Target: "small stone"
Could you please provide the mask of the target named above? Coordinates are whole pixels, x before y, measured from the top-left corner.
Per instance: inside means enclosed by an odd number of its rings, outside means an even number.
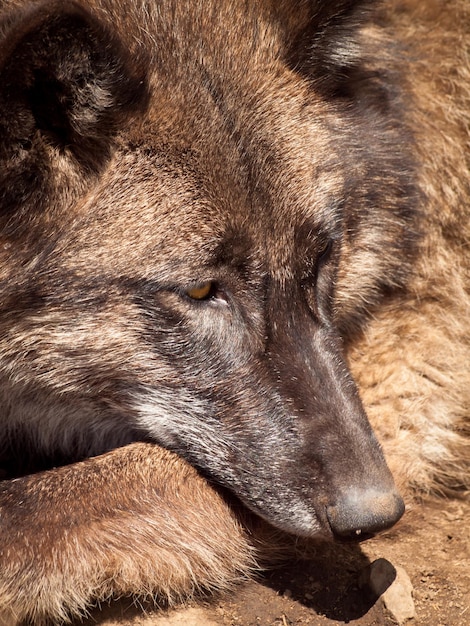
[[[379,558],[370,564],[362,573],[360,579],[360,587],[367,587],[377,598],[383,594],[392,584],[395,580],[397,575],[395,567],[387,560],[383,558]]]
[[[401,626],[411,619],[415,618],[415,607],[413,599],[413,587],[410,578],[402,567],[396,566],[396,576],[395,580],[385,592],[382,597],[384,605],[387,610],[397,622]]]

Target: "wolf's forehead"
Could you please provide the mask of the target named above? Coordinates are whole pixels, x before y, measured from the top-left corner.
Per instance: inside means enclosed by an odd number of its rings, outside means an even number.
[[[228,255],[234,241],[244,242],[242,247],[251,258],[257,257],[269,264],[270,251],[276,249],[275,259],[283,265],[287,264],[292,247],[302,243],[308,233],[313,242],[322,231],[331,232],[337,212],[331,210],[341,195],[343,176],[329,122],[332,112],[320,101],[313,98],[310,90],[301,79],[281,63],[263,65],[255,72],[259,80],[247,89],[233,79],[213,93],[212,84],[218,67],[206,67],[202,77],[200,68],[193,68],[193,84],[180,87],[159,78],[153,88],[151,103],[145,119],[126,134],[112,164],[88,203],[94,226],[99,219],[100,246],[121,246],[121,255],[160,264],[190,264],[193,255],[198,264],[209,264],[225,244]],[[242,256],[238,245],[233,248],[233,257]]]
[[[174,72],[162,72],[163,59],[156,59],[152,74],[150,104],[145,119],[124,138],[124,145],[102,186],[100,203],[117,211],[108,215],[114,223],[115,238],[125,231],[133,249],[143,254],[154,252],[155,258],[176,261],[183,249],[209,262],[223,242],[245,241],[244,247],[261,255],[276,245],[276,259],[282,257],[280,247],[288,249],[301,232],[331,230],[332,211],[327,210],[335,203],[342,184],[342,169],[330,161],[338,161],[329,121],[333,114],[297,73],[293,72],[263,37],[257,39],[256,54],[250,45],[245,50],[242,44],[245,28],[239,27],[237,53],[228,58],[230,46],[218,46],[219,53],[211,54],[212,42],[205,42],[203,60],[191,50],[181,64],[182,52]],[[204,39],[204,35],[190,26],[193,37]],[[171,52],[164,47],[159,53],[164,57]],[[178,40],[171,45],[182,46],[184,42]]]
[[[253,183],[237,163],[218,162],[217,166],[211,166],[209,157],[187,149],[166,148],[153,151],[143,146],[121,155],[104,180],[100,190],[90,196],[86,229],[79,228],[74,238],[76,254],[86,259],[102,250],[103,262],[111,258],[116,271],[125,271],[125,265],[140,267],[144,273],[166,276],[170,279],[186,281],[210,276],[214,270],[247,267],[264,272],[279,274],[292,272],[292,260],[315,255],[315,247],[334,231],[336,216],[332,191],[308,166],[303,186],[292,173],[287,171],[269,184]],[[115,250],[115,255],[110,256],[109,250]],[[86,250],[91,246],[95,249],[90,252]]]

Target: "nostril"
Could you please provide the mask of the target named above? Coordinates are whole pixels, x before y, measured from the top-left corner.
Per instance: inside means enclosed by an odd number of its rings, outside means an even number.
[[[335,505],[327,507],[327,517],[331,528],[335,536],[340,539],[360,541],[391,527],[401,518],[405,509],[404,503],[400,495],[394,491],[385,493],[372,490],[361,491],[351,490],[338,499]]]

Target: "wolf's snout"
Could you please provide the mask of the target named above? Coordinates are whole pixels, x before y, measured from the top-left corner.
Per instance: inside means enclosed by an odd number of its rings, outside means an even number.
[[[336,505],[327,507],[327,516],[331,529],[336,537],[342,539],[352,539],[359,540],[391,527],[402,517],[405,507],[403,500],[399,494],[394,490],[385,493],[374,490],[367,490],[363,491],[351,490],[338,499]]]

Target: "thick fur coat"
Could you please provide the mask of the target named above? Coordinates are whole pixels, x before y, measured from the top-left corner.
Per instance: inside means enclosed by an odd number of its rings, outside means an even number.
[[[90,602],[121,594],[152,595],[175,602],[199,589],[220,589],[251,573],[266,546],[255,539],[247,509],[279,530],[310,538],[363,537],[393,525],[404,509],[381,450],[404,497],[431,491],[464,495],[469,487],[470,328],[469,79],[470,10],[465,2],[317,0],[248,1],[100,0],[70,2],[1,0],[0,27],[0,459],[4,479],[0,485],[0,612],[6,625],[14,620],[60,620],[83,611]]]

